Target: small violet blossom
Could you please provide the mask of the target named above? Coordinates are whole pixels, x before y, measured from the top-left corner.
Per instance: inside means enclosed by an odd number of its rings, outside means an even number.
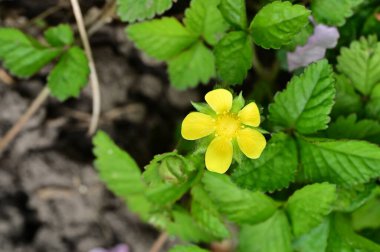
[[[89,252],[129,252],[129,247],[125,244],[120,244],[114,247],[109,249],[99,248],[95,248],[90,250]]]
[[[331,27],[319,24],[318,23],[315,27],[313,35],[309,37],[308,42],[303,46],[298,46],[294,52],[288,52],[287,57],[288,67],[289,71],[293,71],[301,67],[305,67],[314,62],[323,58],[324,58],[327,48],[334,48],[337,44],[340,35],[336,27]]]

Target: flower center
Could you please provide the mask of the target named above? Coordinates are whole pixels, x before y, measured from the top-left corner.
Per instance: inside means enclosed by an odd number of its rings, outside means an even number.
[[[237,131],[241,125],[240,122],[236,116],[232,114],[222,114],[224,115],[219,115],[216,120],[216,136],[223,136],[231,139],[236,135]]]

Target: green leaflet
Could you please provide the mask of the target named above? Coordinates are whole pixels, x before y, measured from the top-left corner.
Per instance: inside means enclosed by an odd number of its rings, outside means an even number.
[[[353,9],[362,3],[365,0],[341,0],[337,1],[325,0],[313,0],[311,3],[311,7],[313,16],[318,22],[326,24],[332,26],[341,26],[345,24],[347,18],[353,15]]]
[[[72,44],[74,40],[74,36],[72,30],[70,26],[65,24],[62,24],[55,27],[52,27],[48,29],[44,32],[44,36],[47,42],[51,45],[57,47],[61,46],[70,45]]]
[[[293,5],[289,2],[284,2],[276,1],[264,6],[255,16],[249,28],[251,32],[255,43],[265,48],[270,48],[279,49],[281,46],[289,44],[292,40],[308,23],[308,18],[311,12],[301,5]]]
[[[161,14],[172,6],[174,0],[153,0],[155,1],[147,0],[117,0],[117,13],[119,17],[120,17],[122,21],[133,22],[151,18],[157,14]]]
[[[219,7],[225,19],[231,24],[243,30],[247,28],[247,20],[246,9],[245,0],[220,0],[220,4]]]
[[[72,47],[63,54],[58,63],[53,69],[50,73],[48,77],[48,86],[51,92],[51,95],[62,101],[63,101],[71,97],[78,97],[81,89],[87,84],[88,80],[88,76],[90,72],[89,65],[87,58],[83,50],[78,47]]]
[[[4,67],[8,69],[13,75],[20,77],[29,77],[38,72],[43,67],[49,63],[61,53],[62,49],[58,48],[51,48],[45,47],[35,40],[29,37],[17,29],[9,28],[0,28],[0,60],[3,61]]]
[[[247,225],[242,226],[239,236],[239,243],[238,252],[292,252],[291,243],[291,232],[289,224],[286,216],[284,212],[279,209],[274,215],[265,221],[256,225],[251,226]]]
[[[358,41],[355,41],[351,43],[349,48],[342,48],[340,56],[337,58],[338,62],[337,67],[339,71],[347,76],[351,80],[354,87],[364,95],[369,95],[372,91],[376,84],[380,83],[380,43],[378,43],[376,37],[369,37],[368,39],[362,38]]]
[[[326,132],[328,138],[339,139],[357,139],[366,140],[375,143],[380,144],[380,123],[376,121],[367,119],[358,120],[356,115],[354,114],[347,117],[339,117],[335,122],[331,124]]]
[[[352,212],[360,207],[367,202],[370,198],[372,194],[372,192],[374,188],[374,184],[372,183],[368,183],[366,184],[360,184],[349,188],[341,187],[337,186],[337,199],[335,203],[334,208],[335,211],[346,212]]]
[[[326,60],[322,60],[307,67],[302,75],[293,77],[285,90],[277,94],[274,99],[274,103],[269,106],[269,118],[274,124],[288,128],[294,129],[303,134],[309,134],[314,133],[319,130],[326,129],[327,125],[330,120],[329,114],[333,106],[335,93],[334,84],[334,80],[332,74],[332,69]]]
[[[297,137],[300,149],[300,155],[302,170],[300,174],[305,180],[319,182],[326,181],[347,187],[367,182],[374,178],[380,176],[380,148],[376,145],[363,141],[353,140],[341,140],[319,139],[307,138],[299,136]]]
[[[321,224],[325,216],[326,216],[331,212],[333,208],[333,204],[336,199],[336,186],[331,184],[325,183],[315,184],[308,185],[296,191],[289,199],[286,206],[286,210],[288,211],[292,225],[294,234],[297,238],[310,231],[314,228]]]
[[[303,235],[297,239],[293,242],[293,249],[297,252],[325,252],[326,250],[327,244],[327,240],[329,235],[330,227],[330,218],[325,218],[321,224],[313,229],[309,232]]]
[[[294,180],[295,174],[298,164],[297,151],[295,141],[284,133],[278,133],[273,135],[267,146],[259,159],[255,160],[246,158],[234,171],[232,175],[232,180],[241,186],[252,190],[273,191],[285,188]]]
[[[206,83],[215,75],[215,59],[213,54],[211,50],[206,47],[202,42],[198,42],[192,46],[192,47],[173,58],[168,61],[168,68],[169,76],[171,84],[179,89],[183,89],[191,87],[195,87],[199,82]]]
[[[190,245],[186,246],[176,246],[169,250],[169,252],[208,252],[208,250],[205,250],[193,245]]]
[[[187,29],[191,31],[195,34],[202,35],[205,39],[210,45],[214,45],[223,37],[224,33],[229,27],[218,8],[217,7],[220,1],[218,0],[192,0],[190,7],[185,12],[185,16],[184,23]]]
[[[367,116],[376,120],[380,122],[380,84],[378,84],[373,90],[370,96],[370,98],[367,104],[366,103],[365,111]]]
[[[226,215],[227,218],[232,221],[241,224],[254,224],[265,220],[272,216],[276,210],[276,204],[271,198],[260,192],[253,192],[240,188],[232,182],[228,176],[210,172],[206,172],[202,180],[204,184],[205,189],[222,214]]]
[[[238,31],[228,33],[215,47],[214,50],[216,61],[217,72],[221,79],[228,84],[241,84],[244,80],[247,74],[247,72],[252,66],[253,55],[251,39],[249,37],[245,32]]]
[[[145,52],[150,56],[160,60],[166,60],[171,58],[190,46],[192,44],[198,40],[197,36],[186,29],[177,19],[165,17],[165,18],[135,24],[128,26],[127,31],[128,36],[136,45],[139,49]]]
[[[366,228],[374,228],[372,229],[380,228],[380,187],[378,186],[377,186],[370,196],[370,199],[366,203],[355,211],[352,215],[352,220],[353,228],[356,230],[362,230]]]

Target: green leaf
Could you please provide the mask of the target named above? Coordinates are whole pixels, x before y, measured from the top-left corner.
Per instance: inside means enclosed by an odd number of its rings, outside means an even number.
[[[253,226],[244,225],[241,229],[239,236],[239,243],[238,252],[292,252],[291,243],[291,232],[289,224],[285,214],[283,211],[279,210],[272,217],[261,223]]]
[[[313,34],[314,30],[314,28],[312,24],[310,23],[308,23],[305,27],[301,29],[301,30],[292,40],[286,47],[287,49],[287,51],[293,51],[295,50],[297,46],[301,46],[305,45],[308,41],[309,37]]]
[[[326,60],[322,60],[307,67],[302,75],[293,77],[285,90],[277,94],[274,98],[274,103],[269,106],[269,119],[275,124],[288,128],[295,129],[299,132],[305,134],[309,134],[314,133],[319,130],[326,129],[327,125],[330,120],[329,114],[332,108],[334,101],[335,90],[334,87],[334,80],[332,74],[332,69]]]
[[[337,187],[337,199],[335,203],[334,209],[335,211],[346,212],[352,212],[360,207],[368,201],[374,188],[375,187],[373,183],[369,183],[365,184],[361,184],[348,188],[341,187]]]
[[[173,58],[168,61],[168,68],[170,80],[171,84],[179,89],[183,89],[197,86],[200,82],[206,84],[215,74],[215,59],[213,54],[211,50],[206,47],[202,42],[198,42],[192,46],[192,47]]]
[[[218,213],[216,206],[212,202],[207,193],[200,185],[193,187],[191,194],[192,194],[191,213],[193,217],[202,229],[206,230],[207,232],[211,234],[217,239],[223,239],[229,236],[229,232]]]
[[[20,31],[12,28],[0,28],[0,61],[3,61],[4,67],[10,71],[14,75],[18,77],[29,77],[38,72],[43,67],[49,63],[61,53],[61,49],[44,47],[36,41],[31,38]]]
[[[301,5],[293,5],[289,2],[284,2],[276,1],[264,6],[256,15],[251,23],[250,28],[255,43],[267,49],[270,48],[278,49],[282,46],[289,44],[292,40],[308,23],[308,18],[311,12]]]
[[[231,32],[224,37],[215,47],[214,50],[216,61],[217,72],[225,83],[229,84],[241,84],[245,78],[248,70],[252,67],[252,60],[253,54],[251,41],[248,35],[245,32],[237,31],[235,32]]]
[[[88,77],[90,72],[89,65],[87,58],[83,50],[78,47],[73,47],[64,53],[58,63],[50,73],[48,77],[48,86],[53,96],[62,101],[63,101],[71,97],[78,97],[81,89],[88,83]]]
[[[364,205],[355,211],[352,215],[352,220],[353,226],[355,230],[361,230],[367,228],[371,228],[373,229],[380,228],[380,188],[378,185],[374,191],[373,189],[373,192],[369,201]]]
[[[237,183],[238,185],[252,190],[273,191],[285,188],[294,180],[296,170],[298,166],[298,161],[296,145],[293,139],[282,133],[278,133],[273,135],[267,146],[259,159],[255,160],[246,158],[240,166],[234,170],[232,177],[233,181]]]
[[[178,245],[169,250],[169,252],[207,252],[209,251],[205,250],[193,245],[184,246],[180,246]]]
[[[247,24],[246,7],[245,0],[220,0],[220,4],[219,7],[224,17],[228,22],[237,27],[243,30],[247,28]]]
[[[228,24],[227,24],[217,6],[221,0],[192,0],[191,3],[190,8],[186,9],[184,22],[187,28],[195,34],[202,35],[205,39],[210,45],[214,45],[223,37],[224,33],[228,28]]]
[[[375,143],[380,144],[380,123],[376,121],[367,119],[357,120],[357,115],[353,114],[347,117],[339,117],[335,122],[331,124],[326,132],[328,138],[341,139],[351,139],[366,140]]]
[[[147,0],[117,0],[117,13],[119,17],[120,17],[122,21],[130,22],[141,21],[145,19],[149,19],[153,17],[153,16],[157,14],[161,14],[172,6],[174,0],[153,0],[155,1]]]
[[[374,178],[380,176],[380,148],[376,145],[363,141],[353,140],[341,140],[319,139],[307,138],[298,136],[298,140],[300,148],[300,155],[302,167],[301,175],[307,180],[319,182],[326,181],[348,187],[358,184],[367,182]]]
[[[48,29],[44,32],[44,36],[47,42],[51,45],[57,47],[73,44],[74,38],[73,32],[70,26],[65,24],[61,24],[55,27],[52,27]]]
[[[309,232],[303,235],[297,239],[293,242],[293,249],[298,252],[324,252],[326,251],[327,243],[328,235],[329,237],[330,223],[329,218],[326,218],[320,225],[313,229]]]
[[[308,185],[296,191],[288,200],[286,208],[289,214],[295,236],[298,237],[310,231],[314,228],[321,224],[325,216],[326,216],[331,212],[333,208],[333,204],[336,199],[336,186],[331,184],[325,183],[317,184]]]
[[[276,205],[271,198],[260,192],[253,192],[240,188],[232,182],[228,176],[210,172],[206,172],[202,180],[206,190],[209,194],[210,197],[217,206],[219,210],[222,214],[226,215],[229,220],[241,224],[254,224],[265,220],[272,216],[276,210]]]
[[[380,123],[380,84],[378,84],[373,90],[370,96],[370,98],[365,108],[366,114],[369,117],[379,121]]]
[[[146,53],[150,56],[160,60],[166,60],[171,58],[190,46],[198,40],[197,36],[186,29],[183,26],[176,18],[164,18],[131,25],[126,30],[129,38],[135,43],[138,48]]]
[[[364,95],[369,95],[372,91],[376,84],[380,84],[380,43],[378,43],[376,37],[370,37],[367,39],[361,37],[360,41],[355,41],[351,43],[349,48],[342,48],[340,55],[337,59],[338,63],[337,67],[339,71],[347,76],[351,80],[354,87]]]
[[[358,113],[361,109],[362,105],[361,102],[361,98],[359,94],[355,90],[350,80],[344,75],[335,75],[335,80],[336,80],[335,84],[336,92],[335,103],[331,115],[335,117],[342,115],[348,115],[354,113]]]
[[[353,9],[361,4],[365,0],[341,0],[337,1],[325,0],[313,0],[311,3],[311,7],[313,16],[318,22],[326,24],[332,26],[341,26],[345,24],[347,18],[354,14]]]

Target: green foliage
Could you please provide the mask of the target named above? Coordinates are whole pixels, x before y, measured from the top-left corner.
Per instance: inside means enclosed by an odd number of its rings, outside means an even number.
[[[137,47],[145,52],[150,56],[160,60],[166,60],[171,58],[192,45],[197,40],[197,36],[188,30],[179,22],[174,18],[161,18],[163,19],[148,21],[131,25],[127,29],[127,33],[130,39],[133,40]]]
[[[263,7],[254,18],[250,26],[250,30],[252,34],[255,43],[265,48],[271,48],[278,49],[282,46],[289,44],[294,37],[308,24],[308,18],[311,12],[301,5],[293,5],[289,2],[284,2],[276,1]]]
[[[364,95],[369,95],[372,91],[376,84],[380,83],[380,43],[378,43],[376,37],[369,37],[368,39],[362,38],[358,41],[352,42],[349,48],[342,48],[340,56],[337,58],[338,62],[337,68],[340,72],[344,74],[352,81],[352,85],[359,91]]]
[[[379,121],[380,123],[380,84],[378,84],[373,90],[370,96],[370,98],[367,104],[366,105],[365,109],[367,116],[374,119]]]
[[[352,186],[361,183],[365,183],[379,176],[380,176],[380,166],[378,165],[380,161],[380,148],[376,145],[364,141],[350,140],[315,139],[311,138],[298,137],[298,141],[300,148],[300,157],[302,165],[302,175],[306,180],[319,182],[326,181],[345,186]]]
[[[337,199],[334,206],[334,209],[341,212],[351,212],[357,209],[367,202],[370,198],[372,194],[372,192],[374,188],[374,184],[372,183],[369,183],[365,184],[361,184],[347,188],[341,187],[337,187]]]
[[[202,249],[196,246],[190,245],[186,246],[176,246],[169,250],[169,252],[207,252],[207,250]]]
[[[260,158],[256,160],[246,158],[234,172],[232,176],[233,181],[239,185],[253,190],[272,191],[282,189],[288,186],[294,179],[296,170],[298,165],[298,161],[296,145],[293,139],[282,133],[278,133],[273,135],[266,148]]]
[[[325,183],[320,184],[316,184],[308,185],[296,191],[289,199],[286,208],[289,214],[291,221],[294,235],[298,237],[310,231],[314,228],[321,224],[325,216],[326,216],[331,212],[333,208],[333,204],[336,199],[336,186],[331,184]]]
[[[271,198],[260,192],[253,192],[240,188],[232,182],[228,176],[209,172],[206,172],[202,180],[206,190],[209,194],[210,197],[217,206],[220,212],[225,215],[228,219],[237,223],[246,224],[254,224],[265,220],[272,216],[276,210],[276,206],[275,202],[271,200]]]
[[[153,0],[155,1],[147,0],[138,0],[140,1],[132,0],[117,0],[117,13],[121,20],[130,22],[139,21],[150,18],[157,14],[161,14],[172,6],[174,0]]]
[[[8,69],[13,75],[20,77],[29,77],[38,72],[43,67],[59,56],[62,51],[60,48],[52,48],[44,46],[37,41],[16,29],[10,28],[0,28],[0,60],[3,61],[4,67]]]
[[[77,97],[79,94],[81,89],[87,84],[88,78],[90,72],[89,65],[87,58],[83,50],[78,47],[72,47],[63,54],[58,63],[51,72],[48,77],[48,86],[50,90],[52,95],[62,101],[66,100],[68,98],[73,97]]]
[[[341,0],[337,1],[325,0],[313,0],[311,3],[311,7],[313,16],[318,22],[326,24],[332,26],[341,26],[345,24],[347,18],[353,15],[353,9],[365,1],[363,0]]]
[[[378,186],[377,186],[370,196],[370,199],[362,206],[355,211],[352,215],[352,220],[353,228],[357,230],[361,230],[367,228],[374,228],[372,229],[380,228],[380,187]]]
[[[217,72],[225,83],[230,84],[241,84],[245,78],[248,70],[252,67],[253,54],[252,47],[252,43],[250,38],[245,32],[239,31],[235,31],[228,34],[216,45],[214,50],[216,61]]]
[[[326,250],[327,244],[327,240],[329,235],[330,227],[330,223],[329,218],[326,218],[321,224],[313,229],[309,232],[296,239],[294,243],[293,242],[293,247],[296,252],[325,252]]]
[[[306,134],[314,133],[319,130],[326,129],[327,125],[330,120],[329,114],[332,108],[334,101],[335,90],[334,87],[334,80],[332,74],[332,69],[326,60],[322,60],[309,66],[302,75],[293,77],[289,83],[286,90],[277,94],[274,99],[274,103],[269,106],[270,119],[274,124],[282,126],[286,128],[294,129],[301,133]]]
[[[48,29],[44,32],[44,36],[47,42],[51,45],[56,47],[70,45],[72,44],[74,40],[74,36],[70,26],[68,25],[62,24],[55,27],[52,27]]]
[[[169,73],[170,81],[174,86],[180,89],[184,89],[190,87],[195,87],[199,82],[206,83],[215,75],[215,59],[213,54],[202,42],[198,42],[192,46],[192,47],[173,58],[168,61],[169,66],[168,69]]]
[[[291,229],[285,214],[283,211],[279,210],[272,217],[261,223],[252,226],[244,225],[241,230],[239,236],[239,243],[238,252],[280,252],[292,252],[291,243]]]
[[[238,28],[243,29],[247,28],[247,20],[246,9],[245,0],[220,0],[220,4],[219,7],[225,19],[231,24],[237,27]]]

